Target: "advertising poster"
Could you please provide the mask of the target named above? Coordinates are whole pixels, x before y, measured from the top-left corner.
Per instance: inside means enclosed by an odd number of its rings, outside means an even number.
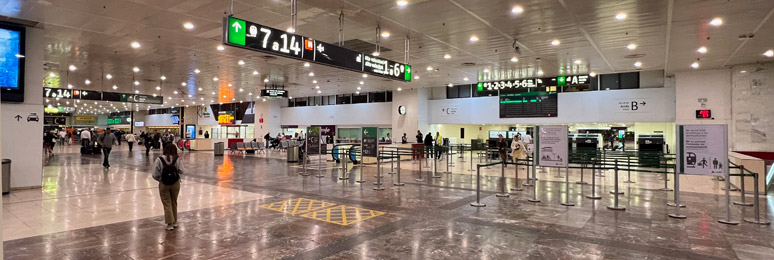
[[[307,127],[306,141],[305,145],[308,145],[307,150],[309,155],[315,155],[320,153],[320,127]]]
[[[535,156],[539,166],[552,167],[568,167],[568,126],[537,126],[535,132],[537,136],[536,140]]]
[[[362,138],[362,142],[361,146],[362,150],[362,157],[377,157],[378,153],[377,127],[363,127],[361,130]]]
[[[680,156],[677,161],[678,173],[687,174],[721,176],[725,175],[728,159],[727,125],[715,124],[708,125],[677,125],[678,141],[677,154]]]

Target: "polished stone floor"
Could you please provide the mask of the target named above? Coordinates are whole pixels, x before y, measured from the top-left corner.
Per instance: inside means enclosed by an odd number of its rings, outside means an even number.
[[[155,181],[150,178],[151,157],[119,147],[112,155],[112,169],[103,171],[99,156],[80,156],[75,146],[58,150],[57,154],[44,162],[44,188],[18,191],[3,197],[3,234],[5,259],[774,259],[774,228],[750,223],[728,226],[716,222],[725,215],[722,183],[707,177],[681,176],[684,221],[666,216],[676,208],[664,205],[673,199],[673,193],[658,190],[665,183],[659,174],[631,173],[633,184],[622,183],[629,178],[621,171],[619,203],[626,211],[615,211],[607,208],[614,200],[610,190],[615,182],[612,170],[597,178],[597,193],[603,199],[590,201],[591,186],[575,184],[580,178],[578,170],[570,170],[569,201],[577,204],[570,207],[559,205],[565,198],[564,170],[538,169],[537,204],[526,200],[533,197],[533,190],[512,191],[507,198],[494,196],[500,187],[500,168],[482,169],[481,200],[487,207],[476,208],[469,205],[476,197],[474,176],[468,170],[470,161],[460,162],[456,157],[450,174],[444,174],[446,161],[439,162],[438,178],[429,178],[427,168],[423,168],[424,181],[417,181],[419,164],[404,160],[401,165],[401,180],[406,186],[394,186],[398,175],[388,174],[391,164],[383,164],[385,190],[374,190],[376,166],[348,166],[349,180],[338,180],[343,174],[341,167],[329,162],[312,162],[309,177],[300,177],[301,167],[284,162],[284,153],[271,152],[267,155],[229,155],[215,158],[211,152],[184,153],[182,159],[188,171],[183,180],[180,199],[180,229],[165,232]],[[754,217],[752,207],[732,206],[732,220]],[[761,198],[762,218],[771,220],[773,196]],[[514,187],[514,166],[508,166],[506,188]],[[585,180],[590,181],[591,172],[585,171]],[[524,181],[524,171],[520,171],[520,184]],[[356,183],[362,173],[365,183]],[[731,200],[740,200],[738,192]]]

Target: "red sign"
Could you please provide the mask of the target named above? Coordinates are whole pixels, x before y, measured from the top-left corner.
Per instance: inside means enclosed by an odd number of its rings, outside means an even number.
[[[696,110],[696,118],[699,119],[708,119],[712,118],[711,114],[711,110]]]

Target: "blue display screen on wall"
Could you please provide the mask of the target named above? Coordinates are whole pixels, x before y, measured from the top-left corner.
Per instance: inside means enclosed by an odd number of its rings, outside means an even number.
[[[0,23],[0,88],[2,91],[2,101],[6,101],[23,102],[24,92],[24,75],[25,45],[25,28],[19,25],[4,23]]]

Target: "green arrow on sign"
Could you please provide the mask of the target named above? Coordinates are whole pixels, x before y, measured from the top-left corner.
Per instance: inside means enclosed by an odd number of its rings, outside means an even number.
[[[227,27],[228,43],[238,45],[244,46],[246,37],[246,24],[244,20],[236,19],[238,18],[229,17]]]
[[[365,138],[376,138],[377,136],[377,127],[363,127],[362,130],[362,137]]]

